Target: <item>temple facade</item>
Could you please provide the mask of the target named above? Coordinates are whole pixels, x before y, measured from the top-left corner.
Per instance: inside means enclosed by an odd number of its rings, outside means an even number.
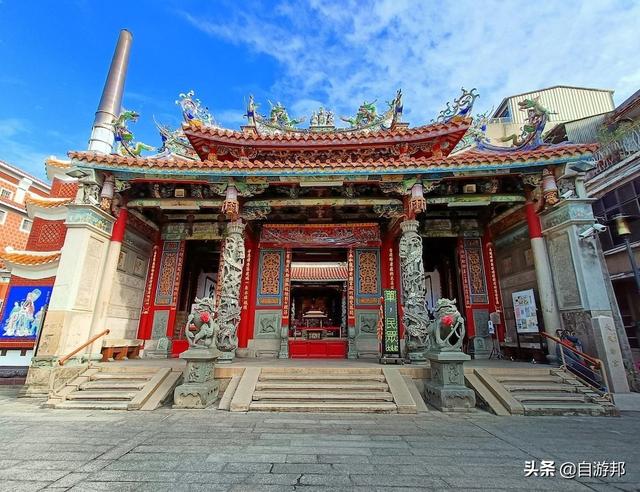
[[[122,32],[96,118],[88,150],[68,152],[69,159],[50,159],[47,164],[54,198],[30,199],[34,233],[57,228],[53,247],[1,254],[12,270],[12,283],[49,288],[50,300],[39,337],[23,341],[37,347],[30,374],[31,382],[46,377],[46,369],[89,339],[97,340],[73,357],[80,360],[99,356],[104,339],[143,340],[145,357],[172,357],[189,348],[186,335],[191,307],[205,299],[214,306],[216,321],[215,343],[222,363],[241,357],[314,358],[366,358],[393,351],[413,362],[425,361],[429,315],[442,299],[454,299],[467,324],[462,348],[482,359],[499,350],[513,350],[535,359],[555,354],[553,344],[538,335],[570,326],[585,339],[585,350],[594,352],[591,319],[596,316],[619,317],[597,237],[585,233],[595,222],[582,177],[596,147],[590,144],[544,144],[541,136],[550,114],[536,99],[525,99],[517,104],[526,117],[522,130],[493,142],[483,132],[483,120],[470,117],[477,92],[465,91],[429,124],[413,127],[404,121],[401,90],[382,108],[365,101],[352,117],[339,117],[321,107],[307,121],[290,117],[280,102],[264,113],[251,96],[247,101],[246,123],[239,131],[220,127],[192,92],[179,95],[183,124],[176,130],[158,124],[163,143],[158,150],[135,140],[132,131],[138,113],[120,109],[131,38]],[[397,331],[382,326],[383,296],[397,307]],[[630,382],[634,381],[633,367],[627,367]]]

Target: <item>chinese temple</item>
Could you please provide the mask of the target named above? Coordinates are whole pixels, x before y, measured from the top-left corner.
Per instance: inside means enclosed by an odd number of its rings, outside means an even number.
[[[595,221],[578,172],[566,172],[590,162],[593,145],[544,144],[541,135],[549,113],[533,99],[520,104],[529,116],[521,134],[491,143],[483,136],[482,121],[471,117],[476,90],[465,91],[430,123],[412,128],[403,118],[403,93],[399,90],[386,104],[362,103],[352,117],[340,117],[321,107],[308,118],[292,118],[280,102],[264,111],[251,96],[246,102],[246,124],[237,130],[221,128],[192,91],[179,96],[183,125],[175,130],[158,123],[162,144],[156,149],[134,139],[133,129],[138,113],[120,109],[131,38],[124,31],[118,43],[87,150],[68,152],[68,161],[52,158],[47,162],[55,198],[31,198],[27,205],[35,218],[29,250],[1,254],[5,262],[13,267],[12,285],[31,285],[50,290],[50,300],[33,364],[46,364],[109,328],[109,338],[143,340],[145,357],[174,357],[187,349],[186,322],[194,304],[205,297],[213,301],[219,329],[215,341],[222,362],[241,357],[311,358],[379,358],[381,299],[386,291],[397,291],[398,330],[384,342],[415,363],[424,360],[429,314],[441,298],[454,299],[467,324],[463,350],[487,357],[496,345],[513,343],[516,330],[509,265],[502,258],[525,248],[533,269],[527,282],[536,284],[542,329],[552,333],[564,324],[586,328],[591,316],[611,311],[597,246],[578,235]],[[98,340],[86,352],[101,352]],[[35,338],[22,344],[33,349]]]

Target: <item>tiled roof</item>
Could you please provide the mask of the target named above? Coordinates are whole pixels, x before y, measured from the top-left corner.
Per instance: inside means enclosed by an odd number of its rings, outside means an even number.
[[[46,208],[52,208],[64,206],[74,201],[74,198],[49,198],[41,197],[31,194],[25,198],[25,204],[31,204],[39,207]]]
[[[46,165],[62,169],[69,169],[72,167],[70,161],[66,161],[58,159],[53,156],[51,156],[45,160]]]
[[[225,129],[209,126],[183,124],[183,130],[188,137],[201,137],[229,144],[252,145],[258,145],[262,144],[271,145],[281,142],[300,143],[307,145],[315,143],[322,145],[355,143],[353,144],[384,143],[388,142],[397,143],[407,141],[415,138],[424,139],[461,131],[466,131],[471,123],[472,119],[459,117],[445,123],[436,123],[412,128],[400,126],[387,130],[366,131],[346,129],[326,132],[293,131],[268,134],[261,134]]]
[[[241,159],[230,161],[189,161],[173,159],[156,159],[127,157],[114,154],[105,155],[93,152],[69,152],[69,156],[74,160],[112,167],[144,169],[207,170],[215,171],[226,170],[243,170],[247,171],[264,170],[357,170],[379,171],[408,168],[435,168],[439,169],[477,167],[514,164],[586,156],[592,154],[598,147],[594,144],[564,144],[560,145],[544,145],[534,150],[506,152],[472,150],[445,157],[425,157],[415,158],[403,156],[392,158],[365,158],[354,160],[312,160],[308,159],[282,160],[257,160]]]
[[[291,279],[294,281],[318,281],[341,280],[346,280],[348,277],[348,270],[346,265],[335,266],[317,265],[303,265],[298,266],[292,265],[291,270]]]
[[[0,252],[0,259],[1,259],[8,263],[24,266],[33,266],[42,265],[58,261],[61,255],[61,251],[42,252],[38,252],[18,250],[14,250],[13,248],[7,247],[4,252]]]

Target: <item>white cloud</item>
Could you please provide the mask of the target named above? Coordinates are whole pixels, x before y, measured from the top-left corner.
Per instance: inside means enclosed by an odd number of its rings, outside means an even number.
[[[418,2],[407,0],[387,0],[378,2],[313,0],[309,5],[292,7],[285,3],[261,11],[253,6],[224,18],[211,18],[182,11],[182,17],[199,29],[215,37],[246,46],[255,52],[268,55],[281,63],[281,73],[271,90],[274,98],[297,110],[309,111],[308,101],[322,101],[339,114],[353,113],[362,101],[377,98],[379,104],[393,96],[396,88],[402,87],[405,95],[405,115],[414,124],[424,123],[433,118],[445,103],[458,95],[461,86],[478,88],[481,95],[477,109],[484,110],[497,105],[504,96],[559,84],[615,89],[618,103],[639,88],[640,74],[634,64],[640,45],[636,22],[640,17],[640,3],[613,0],[593,2],[569,1],[525,2],[477,1]]]
[[[2,160],[22,169],[40,178],[45,179],[45,166],[44,161],[51,154],[40,151],[39,147],[25,143],[25,141],[37,141],[30,130],[30,126],[26,120],[15,118],[7,118],[5,119],[0,119],[0,148],[2,152]]]

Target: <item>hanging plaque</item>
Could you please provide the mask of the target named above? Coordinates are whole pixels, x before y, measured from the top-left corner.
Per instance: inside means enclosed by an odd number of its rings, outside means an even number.
[[[384,320],[382,342],[382,348],[383,356],[400,356],[400,348],[399,331],[397,305],[397,290],[393,289],[384,289]]]

